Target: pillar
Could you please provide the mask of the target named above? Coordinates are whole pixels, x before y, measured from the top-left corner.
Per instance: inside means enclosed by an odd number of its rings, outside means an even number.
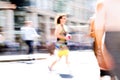
[[[14,41],[15,40],[14,36],[15,38],[14,33],[15,35],[14,28],[14,11],[12,10],[6,10],[6,23],[5,21],[6,24],[4,28],[4,35],[7,41]]]
[[[51,38],[50,33],[51,35],[50,30],[50,16],[47,16],[46,14],[45,19],[45,23],[46,27],[45,25],[46,28],[45,29],[46,41],[50,41],[50,36]]]

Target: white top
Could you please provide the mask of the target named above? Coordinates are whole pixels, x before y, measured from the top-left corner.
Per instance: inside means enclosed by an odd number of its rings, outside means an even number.
[[[25,40],[35,40],[35,38],[39,36],[36,31],[35,28],[27,26],[26,28],[25,26],[21,28],[22,39]]]

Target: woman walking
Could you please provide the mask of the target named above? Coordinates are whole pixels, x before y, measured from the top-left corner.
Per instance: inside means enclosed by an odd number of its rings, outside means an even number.
[[[67,40],[68,40],[72,37],[69,35],[67,35],[66,28],[68,26],[65,25],[66,21],[66,14],[61,14],[57,16],[56,19],[55,35],[55,37],[57,38],[56,47],[57,51],[58,49],[57,54],[58,58],[54,60],[50,66],[49,65],[49,70],[52,70],[55,64],[64,56],[65,56],[66,60],[66,64],[69,64],[68,58],[69,52],[69,50],[67,46]]]

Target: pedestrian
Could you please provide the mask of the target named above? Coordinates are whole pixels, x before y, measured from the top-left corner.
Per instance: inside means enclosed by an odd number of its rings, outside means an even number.
[[[21,28],[21,32],[23,41],[27,44],[28,48],[28,53],[26,54],[32,54],[34,51],[33,43],[35,39],[35,38],[39,37],[39,36],[36,31],[34,27],[33,26],[33,22],[31,21],[25,21],[25,25]]]
[[[67,41],[71,39],[71,36],[66,34],[68,33],[67,32],[66,27],[68,26],[65,25],[67,17],[67,15],[65,14],[60,14],[56,17],[55,22],[56,23],[55,30],[55,36],[57,39],[57,41],[55,45],[57,50],[57,58],[55,58],[49,66],[49,70],[53,70],[54,65],[64,56],[65,56],[66,60],[66,64],[69,64],[68,58],[69,52],[69,50],[67,46]]]
[[[100,53],[97,52],[97,48],[98,48],[97,41],[96,41],[96,35],[95,35],[95,25],[94,24],[95,23],[95,14],[90,18],[90,37],[92,37],[94,39],[94,43],[93,43],[93,50],[98,61],[98,63],[100,68],[100,77],[101,77],[101,80],[111,80],[114,77],[113,74],[111,70],[109,70],[106,68],[106,63],[109,63],[110,62],[111,65],[111,63],[108,58],[109,58],[108,53],[106,53],[105,52],[103,53],[104,54],[104,57],[103,56],[101,56],[103,58],[99,60],[99,57],[100,57]],[[104,58],[106,58],[107,61],[106,62]],[[102,54],[102,53],[101,53]],[[98,56],[99,56],[99,57]],[[110,56],[111,57],[111,56]]]
[[[0,43],[4,43],[5,39],[2,33],[0,33]]]
[[[118,77],[118,80],[120,79],[120,68],[119,70],[120,64],[119,60],[120,58],[119,54],[120,52],[120,48],[119,50],[120,44],[119,46],[120,42],[120,39],[119,41],[120,35],[120,21],[119,23],[120,19],[120,0],[103,0],[99,2],[98,3],[96,9],[95,24],[95,34],[96,32],[95,36],[96,34],[97,44],[100,51],[101,48],[102,52],[104,48],[103,45],[104,43],[106,47],[106,49],[113,58],[115,63],[111,66],[115,66],[110,70]],[[106,73],[105,71],[104,73]]]

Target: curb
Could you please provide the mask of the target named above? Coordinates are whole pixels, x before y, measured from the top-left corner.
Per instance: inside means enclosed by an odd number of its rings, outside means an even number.
[[[9,62],[22,61],[27,61],[38,60],[42,60],[46,59],[49,55],[44,53],[45,54],[38,53],[40,54],[36,54],[24,55],[12,55],[0,56],[0,62]]]
[[[34,54],[30,54],[29,56],[28,54],[24,54],[24,55],[4,55],[4,56],[0,56],[0,62],[31,61],[31,60],[43,60],[49,57],[49,53],[34,53]],[[89,52],[90,51],[91,52],[91,51],[93,52],[92,50],[80,50],[80,51],[77,51],[77,52],[80,52],[81,53],[81,52]],[[74,52],[74,51],[71,51],[71,52]],[[76,52],[76,51],[75,51]]]
[[[32,59],[19,59],[7,60],[0,60],[0,62],[10,62],[23,61],[28,61],[39,60],[43,60],[47,58],[36,58],[38,59],[34,58],[30,58]]]

